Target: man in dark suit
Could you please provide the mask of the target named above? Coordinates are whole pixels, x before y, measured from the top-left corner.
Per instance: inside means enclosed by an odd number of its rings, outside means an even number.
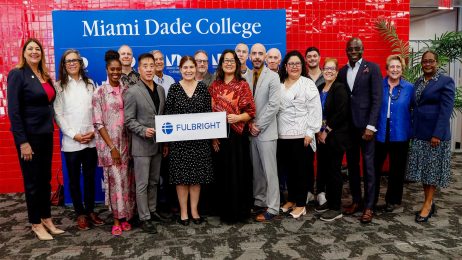
[[[362,42],[359,38],[352,38],[347,42],[346,51],[348,59],[348,64],[343,67],[339,73],[339,78],[345,85],[350,96],[351,118],[351,138],[352,144],[351,148],[347,150],[347,157],[350,189],[353,200],[352,204],[345,209],[344,214],[349,215],[356,213],[364,206],[363,214],[360,219],[361,223],[371,223],[373,216],[373,211],[375,188],[375,176],[374,161],[375,145],[374,138],[375,128],[380,109],[382,97],[382,76],[378,65],[374,63],[366,61],[362,57],[364,49]],[[363,158],[364,200],[364,204],[361,206],[361,188],[360,169],[359,165],[360,157],[360,150]]]
[[[152,221],[165,221],[156,211],[157,201],[157,187],[159,183],[161,160],[161,145],[156,142],[155,137],[155,115],[159,115],[163,114],[165,102],[165,94],[164,89],[153,81],[155,64],[153,55],[149,53],[145,53],[140,55],[138,59],[140,79],[138,83],[130,87],[124,95],[124,109],[125,125],[130,131],[132,143],[131,155],[133,156],[136,188],[136,199],[139,217],[141,221],[141,226],[144,231],[150,233],[157,233],[156,227]]]

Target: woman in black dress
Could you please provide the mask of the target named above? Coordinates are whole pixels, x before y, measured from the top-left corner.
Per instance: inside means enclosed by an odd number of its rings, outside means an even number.
[[[213,178],[213,172],[211,154],[211,147],[210,140],[193,140],[191,141],[183,141],[171,142],[169,147],[170,157],[170,165],[169,169],[170,179],[170,183],[176,185],[177,194],[180,206],[181,214],[178,223],[185,225],[189,225],[188,208],[188,195],[190,198],[190,206],[193,223],[200,224],[205,220],[199,215],[197,207],[198,206],[200,191],[200,184],[207,184],[212,182]],[[183,79],[177,83],[171,85],[166,103],[166,114],[185,114],[211,112],[211,97],[205,84],[195,80],[195,76],[197,64],[192,56],[184,56],[180,62],[180,71]]]

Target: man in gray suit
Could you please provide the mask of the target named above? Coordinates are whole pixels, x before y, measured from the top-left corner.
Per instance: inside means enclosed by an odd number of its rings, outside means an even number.
[[[266,49],[262,44],[256,43],[251,47],[250,57],[253,66],[253,70],[246,74],[245,77],[252,91],[254,97],[256,108],[256,117],[250,124],[249,128],[251,135],[251,153],[253,168],[254,213],[257,213],[256,220],[261,222],[273,220],[279,213],[280,197],[276,158],[276,153],[278,134],[276,116],[279,110],[280,104],[280,82],[278,74],[267,68],[264,64],[266,56]]]
[[[155,141],[155,115],[159,115],[163,114],[165,102],[165,94],[164,89],[153,82],[155,65],[153,55],[149,53],[144,53],[139,56],[138,61],[138,69],[140,76],[140,81],[128,89],[124,96],[125,125],[130,132],[132,142],[131,151],[134,161],[135,178],[136,188],[136,199],[139,217],[141,221],[141,227],[145,232],[152,233],[157,233],[156,227],[152,221],[155,220],[162,220],[156,212],[157,196],[157,188],[159,181],[161,161],[161,145]]]

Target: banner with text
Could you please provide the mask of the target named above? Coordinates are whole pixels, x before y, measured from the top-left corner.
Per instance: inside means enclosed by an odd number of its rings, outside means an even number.
[[[265,45],[267,49],[272,48],[277,48],[284,54],[286,50],[286,17],[285,10],[197,9],[161,9],[157,10],[114,10],[92,11],[52,11],[56,71],[58,71],[59,61],[65,50],[71,48],[79,50],[84,59],[89,76],[99,84],[107,78],[105,69],[104,56],[105,52],[110,49],[117,50],[120,46],[125,44],[132,47],[134,55],[132,65],[137,69],[136,58],[139,54],[157,49],[164,53],[165,67],[164,72],[179,81],[180,77],[178,66],[181,57],[185,55],[192,55],[198,50],[205,50],[209,55],[209,71],[214,72],[218,63],[220,55],[224,49],[234,49],[238,43],[244,43],[250,46],[257,42]]]
[[[187,140],[211,139],[218,138],[226,138],[227,136],[226,112],[211,112],[209,113],[197,113],[189,114],[167,115],[160,115],[155,117],[156,139],[157,142],[182,141]]]

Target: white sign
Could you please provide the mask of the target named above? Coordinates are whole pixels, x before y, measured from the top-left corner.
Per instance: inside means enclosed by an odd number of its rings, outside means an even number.
[[[218,138],[227,138],[226,112],[211,112],[209,113],[196,113],[188,114],[166,115],[160,115],[155,117],[156,139],[157,142],[182,141],[187,140],[211,139]]]

